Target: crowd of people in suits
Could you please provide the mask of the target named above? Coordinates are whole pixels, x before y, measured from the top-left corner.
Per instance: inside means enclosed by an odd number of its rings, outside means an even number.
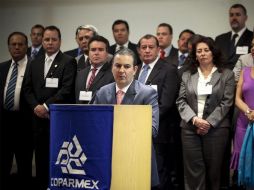
[[[136,44],[129,41],[129,26],[126,20],[116,20],[111,27],[116,44],[110,46],[109,41],[101,35],[94,25],[83,25],[76,28],[75,39],[79,47],[65,52],[61,52],[61,30],[55,26],[44,26],[37,24],[32,27],[30,36],[32,45],[28,48],[28,38],[23,32],[12,32],[8,38],[8,47],[11,59],[0,64],[0,79],[1,167],[1,189],[8,190],[17,188],[11,177],[11,172],[14,156],[17,164],[17,178],[19,187],[27,188],[31,184],[32,174],[32,159],[35,154],[36,178],[35,189],[46,190],[48,186],[49,170],[50,104],[135,104],[152,105],[153,115],[153,127],[151,190],[192,190],[196,189],[209,190],[229,189],[231,184],[237,189],[254,188],[242,181],[238,183],[237,178],[241,149],[248,123],[254,121],[254,102],[251,98],[254,93],[253,83],[254,75],[254,41],[253,32],[246,28],[247,10],[242,4],[234,4],[229,9],[229,21],[232,30],[213,39],[204,35],[196,34],[190,29],[183,30],[179,35],[177,49],[172,45],[173,29],[169,23],[160,23],[156,30],[156,35],[148,34],[142,36]],[[230,167],[234,173],[233,181],[230,185]],[[234,143],[231,161],[231,144],[232,138]],[[121,91],[122,98],[118,103],[118,95]]]

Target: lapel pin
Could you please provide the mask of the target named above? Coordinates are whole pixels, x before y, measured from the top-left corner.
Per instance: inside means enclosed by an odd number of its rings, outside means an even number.
[[[58,65],[54,65],[55,69]]]

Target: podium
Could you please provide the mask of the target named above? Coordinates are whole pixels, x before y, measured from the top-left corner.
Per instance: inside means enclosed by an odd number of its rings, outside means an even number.
[[[151,187],[151,150],[152,128],[152,109],[150,105],[50,105],[50,113],[51,131],[50,140],[50,174],[49,185],[51,190],[70,189],[89,189],[122,190],[149,190]]]

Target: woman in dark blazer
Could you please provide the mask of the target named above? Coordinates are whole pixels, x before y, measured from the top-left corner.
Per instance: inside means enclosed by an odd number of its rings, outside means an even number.
[[[223,157],[226,147],[229,134],[230,122],[229,111],[233,103],[235,88],[234,75],[232,71],[227,69],[222,69],[223,61],[221,52],[216,48],[212,39],[207,37],[201,37],[193,46],[193,50],[191,54],[191,66],[188,71],[184,72],[177,102],[179,112],[182,119],[181,124],[182,129],[181,131],[183,150],[185,190],[206,190],[204,189],[218,190],[220,186],[220,173]]]

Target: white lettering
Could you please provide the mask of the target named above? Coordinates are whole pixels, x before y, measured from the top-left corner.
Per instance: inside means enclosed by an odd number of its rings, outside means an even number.
[[[65,187],[82,188],[92,189],[96,190],[100,188],[98,186],[99,180],[88,180],[80,179],[82,180],[70,178],[51,178],[51,186],[54,187]]]

